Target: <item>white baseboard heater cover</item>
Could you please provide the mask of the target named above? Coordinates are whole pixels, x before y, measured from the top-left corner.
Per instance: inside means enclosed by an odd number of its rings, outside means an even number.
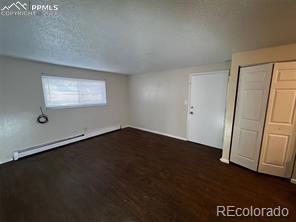
[[[114,126],[101,129],[90,132],[86,134],[81,134],[77,135],[67,138],[48,143],[46,144],[35,146],[21,150],[14,152],[13,157],[14,160],[18,160],[20,158],[31,155],[48,150],[62,146],[76,142],[99,135],[117,130],[118,130],[122,127],[119,124],[118,126]]]

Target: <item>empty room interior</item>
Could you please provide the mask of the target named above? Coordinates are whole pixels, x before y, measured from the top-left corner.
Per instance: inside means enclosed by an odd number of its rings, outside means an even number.
[[[67,0],[0,0],[0,222],[145,222],[162,221],[166,222],[225,221],[296,221],[296,0]]]

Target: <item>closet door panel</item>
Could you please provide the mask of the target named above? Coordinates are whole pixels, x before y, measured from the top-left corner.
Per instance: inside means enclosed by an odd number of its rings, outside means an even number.
[[[275,64],[271,88],[271,90],[265,127],[261,153],[259,167],[259,172],[270,174],[283,177],[290,178],[292,173],[295,155],[295,130],[296,120],[295,116],[296,96],[296,62],[290,62],[288,63],[279,63]]]
[[[261,65],[243,68],[240,69],[238,90],[237,97],[235,117],[230,160],[235,163],[255,171],[257,170],[258,164],[264,124],[266,110],[269,91],[273,64],[267,64],[265,65]]]

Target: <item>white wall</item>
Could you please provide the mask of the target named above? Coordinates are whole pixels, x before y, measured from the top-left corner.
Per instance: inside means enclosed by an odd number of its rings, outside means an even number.
[[[229,70],[229,63],[224,63],[222,64],[218,64],[173,70],[155,73],[150,73],[139,75],[134,75],[130,76],[129,87],[130,109],[130,125],[133,126],[163,133],[178,137],[186,138],[187,107],[186,103],[188,95],[188,85],[189,75],[193,73],[222,70]]]
[[[126,125],[128,121],[127,118],[128,114],[127,110],[128,96],[128,77],[124,75],[113,74],[66,67],[15,59],[3,57],[0,57],[0,141],[0,162],[10,159],[15,150],[22,149],[78,134],[84,132],[86,128],[89,131],[119,124]],[[43,125],[37,123],[35,118],[40,114],[39,107],[44,107],[43,93],[41,82],[41,73],[57,75],[62,76],[106,80],[108,105],[101,107],[78,108],[68,109],[50,109],[46,110],[50,120],[47,124]]]
[[[1,160],[6,159],[3,157],[2,159],[2,153],[1,153],[4,148],[5,146],[6,148],[6,141],[4,138],[5,129],[4,126],[4,114],[5,110],[4,101],[5,98],[4,97],[5,92],[4,89],[4,60],[0,59],[0,162],[1,164]]]

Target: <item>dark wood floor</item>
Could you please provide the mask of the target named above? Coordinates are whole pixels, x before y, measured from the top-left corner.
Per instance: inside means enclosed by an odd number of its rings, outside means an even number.
[[[71,222],[118,221],[122,222],[145,221],[149,222],[158,221],[216,221],[220,220],[229,221],[229,218],[216,218],[216,205],[232,205],[240,207],[246,207],[252,205],[256,207],[273,207],[280,206],[289,208],[290,216],[287,220],[296,221],[295,213],[296,201],[296,186],[283,179],[255,173],[232,164],[226,165],[219,162],[220,150],[133,129],[127,129],[111,133],[30,157],[6,164],[0,166],[0,222]],[[247,218],[249,220],[273,221],[269,218]],[[231,218],[231,220],[245,220],[245,218]],[[282,217],[274,221],[285,221]]]

